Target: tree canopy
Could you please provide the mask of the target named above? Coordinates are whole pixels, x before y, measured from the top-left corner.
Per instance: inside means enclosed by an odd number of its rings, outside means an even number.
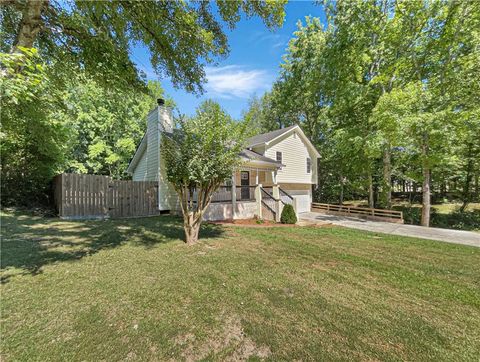
[[[464,185],[464,199],[469,197],[472,182],[475,178],[478,190],[478,154],[480,139],[478,132],[480,121],[478,114],[480,103],[478,88],[480,81],[480,6],[479,2],[417,1],[403,2],[384,0],[376,2],[338,1],[323,1],[328,20],[325,27],[318,18],[307,17],[304,22],[300,22],[284,57],[281,74],[270,93],[262,98],[261,108],[254,111],[265,116],[262,120],[265,129],[273,129],[295,123],[300,123],[321,152],[318,197],[326,201],[342,201],[346,192],[351,197],[367,192],[371,206],[391,207],[392,186],[398,184],[423,185],[423,225],[429,225],[430,186],[435,185],[444,190],[450,181],[455,180]],[[478,135],[473,138],[467,128]]]
[[[21,1],[9,0],[1,3],[2,27],[1,50],[7,53],[20,48],[38,48],[42,56],[60,67],[64,64],[76,65],[98,80],[118,86],[142,85],[142,74],[130,57],[135,46],[142,46],[148,49],[152,66],[159,76],[169,77],[174,84],[193,92],[203,91],[202,85],[205,81],[204,65],[228,54],[229,50],[228,42],[223,25],[232,30],[243,14],[247,17],[259,16],[270,29],[283,24],[285,1],[254,1],[244,0],[211,2],[207,1],[87,1],[28,0]]]
[[[7,0],[0,3],[1,30],[0,35],[0,58],[2,113],[1,149],[2,153],[2,192],[4,204],[16,203],[30,205],[47,202],[49,198],[49,183],[55,174],[65,171],[96,173],[121,178],[128,162],[145,130],[145,117],[157,97],[164,97],[160,83],[148,83],[142,65],[135,64],[134,51],[140,49],[146,49],[155,72],[162,78],[168,77],[176,87],[182,87],[191,92],[202,92],[205,79],[204,66],[228,55],[229,49],[226,29],[233,29],[242,16],[249,18],[258,15],[270,29],[283,24],[285,1],[141,1]]]

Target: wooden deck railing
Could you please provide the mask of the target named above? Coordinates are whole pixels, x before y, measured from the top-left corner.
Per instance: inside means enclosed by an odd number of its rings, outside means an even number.
[[[352,206],[340,205],[336,205],[320,203],[312,203],[312,211],[321,211],[329,213],[346,215],[357,216],[381,220],[386,220],[401,223],[403,223],[403,212],[394,210],[378,209],[372,208],[368,208]]]

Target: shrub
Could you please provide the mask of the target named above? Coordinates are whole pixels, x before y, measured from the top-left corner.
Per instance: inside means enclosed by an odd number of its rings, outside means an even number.
[[[292,205],[286,204],[288,205],[285,205],[282,211],[281,218],[281,223],[286,224],[294,224],[297,222],[297,218],[294,210]]]

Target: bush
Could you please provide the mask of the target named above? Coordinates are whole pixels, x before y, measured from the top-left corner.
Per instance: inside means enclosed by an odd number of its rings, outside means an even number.
[[[463,230],[480,230],[480,210],[476,210],[460,212],[459,209],[450,213],[441,213],[432,207],[431,209],[430,222],[430,226],[433,227],[445,228]],[[418,206],[398,206],[393,209],[403,212],[404,222],[407,224],[420,225],[422,208]]]
[[[297,218],[294,210],[292,205],[286,204],[288,205],[285,205],[282,211],[281,218],[281,223],[286,224],[294,224],[297,222]]]
[[[444,214],[436,213],[432,216],[431,221],[431,226],[443,228],[446,228],[462,230],[480,230],[480,210],[476,210],[460,212],[461,211],[457,210],[449,214]]]

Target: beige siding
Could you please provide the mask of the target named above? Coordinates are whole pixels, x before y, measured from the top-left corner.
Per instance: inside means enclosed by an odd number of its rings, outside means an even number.
[[[285,166],[277,172],[277,183],[290,183],[313,184],[317,184],[316,169],[317,169],[316,162],[317,162],[316,157],[309,149],[300,135],[294,132],[290,132],[287,136],[282,138],[268,146],[265,152],[265,156],[276,159],[276,151],[282,152],[282,162]],[[311,172],[307,174],[306,160],[308,156],[311,160]]]
[[[177,195],[173,188],[166,179],[164,172],[164,167],[159,165],[160,157],[160,147],[161,137],[160,132],[162,128],[162,119],[159,117],[158,108],[156,108],[147,115],[147,146],[146,150],[142,156],[133,173],[133,180],[155,181],[159,181],[159,210],[177,210],[179,206]]]
[[[158,112],[156,108],[155,110],[151,111],[147,117],[147,139],[146,160],[147,164],[146,179],[150,181],[158,181],[159,165],[159,125]]]
[[[133,173],[132,178],[133,181],[147,181],[147,152],[143,152],[143,153]]]

